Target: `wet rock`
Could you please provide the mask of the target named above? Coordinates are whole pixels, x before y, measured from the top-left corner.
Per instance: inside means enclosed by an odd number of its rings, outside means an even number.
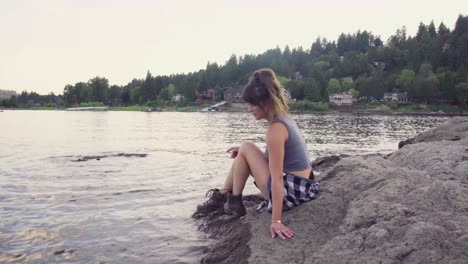
[[[205,215],[195,212],[191,217],[196,220],[199,226],[199,230],[208,234],[210,238],[218,241],[204,250],[205,256],[201,261],[201,263],[248,263],[247,260],[250,253],[248,242],[252,237],[250,230],[250,225],[244,221],[245,217],[241,218],[233,217],[217,213]],[[244,204],[248,210],[254,210],[256,205],[263,201],[262,197],[255,195],[247,195],[243,197]]]
[[[59,255],[65,253],[65,250],[57,250],[59,251],[55,251],[54,254],[55,255]]]
[[[75,250],[71,249],[72,250],[67,250],[61,249],[63,250],[58,250],[54,252],[54,255],[71,254],[74,253]]]
[[[116,154],[102,155],[84,156],[79,156],[79,158],[71,161],[74,162],[82,162],[90,160],[100,160],[104,158],[117,157],[136,157],[143,158],[147,156],[148,154],[129,153],[120,153]]]
[[[231,222],[218,222],[222,227],[215,229],[204,229],[216,239],[213,248],[222,249],[241,240],[237,246],[242,247],[241,251],[230,250],[208,251],[205,260],[215,256],[223,263],[238,263],[239,254],[243,254],[246,260],[242,259],[240,263],[416,263],[468,263],[468,173],[468,118],[451,118],[439,127],[416,136],[412,143],[386,157],[376,155],[343,157],[334,165],[324,170],[318,177],[322,191],[317,199],[287,212],[283,212],[283,221],[296,232],[296,236],[288,241],[270,238],[269,230],[271,215],[267,213],[256,215],[254,207],[249,208],[247,215],[243,219]],[[213,218],[208,224],[218,221]]]
[[[332,156],[328,156],[315,159],[311,164],[314,171],[315,172],[320,172],[334,165],[340,160],[343,158],[348,157],[348,155],[330,155]]]

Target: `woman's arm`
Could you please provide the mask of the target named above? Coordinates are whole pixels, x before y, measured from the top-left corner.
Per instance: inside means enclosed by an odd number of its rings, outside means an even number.
[[[273,205],[272,216],[272,222],[270,228],[271,234],[273,238],[277,234],[283,239],[294,236],[294,232],[282,224],[282,214],[284,194],[283,172],[284,152],[285,152],[284,147],[286,141],[288,137],[288,132],[286,127],[281,123],[275,122],[268,127],[267,134],[267,144],[269,152],[269,167],[272,180],[272,201]]]

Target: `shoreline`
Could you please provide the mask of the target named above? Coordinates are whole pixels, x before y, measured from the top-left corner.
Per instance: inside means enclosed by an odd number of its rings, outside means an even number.
[[[384,111],[368,109],[343,107],[344,108],[337,107],[336,107],[321,111],[307,110],[290,110],[289,112],[293,114],[342,114],[365,115],[400,116],[439,116],[443,117],[468,116],[468,112],[444,112],[422,111],[415,111],[411,112],[403,111]],[[155,112],[159,113],[170,112],[183,112],[190,113],[194,112],[213,113],[249,113],[246,109],[248,107],[232,107],[228,105],[219,108],[219,111],[206,111],[208,112],[201,111],[204,107],[190,107],[178,109],[175,107],[170,107],[167,109],[156,111],[146,111],[147,107],[135,106],[131,106],[126,109],[123,107],[109,107],[105,109],[93,110],[94,109],[84,110],[85,109],[79,111],[104,112],[110,111],[117,112],[142,112],[151,113]],[[0,109],[2,112],[27,110],[34,111],[70,111],[66,109],[57,109],[53,108],[49,109],[41,108],[7,108],[3,109]]]

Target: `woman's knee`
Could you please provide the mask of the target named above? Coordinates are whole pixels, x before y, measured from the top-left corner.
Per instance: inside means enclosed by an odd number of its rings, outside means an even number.
[[[239,149],[239,153],[243,153],[248,152],[253,150],[257,150],[259,149],[257,145],[254,143],[250,141],[243,141],[241,144]]]

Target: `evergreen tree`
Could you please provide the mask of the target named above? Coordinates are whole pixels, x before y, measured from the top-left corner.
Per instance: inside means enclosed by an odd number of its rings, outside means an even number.
[[[432,20],[431,22],[428,27],[427,27],[430,38],[434,39],[435,38],[437,37],[437,34],[434,23]]]

